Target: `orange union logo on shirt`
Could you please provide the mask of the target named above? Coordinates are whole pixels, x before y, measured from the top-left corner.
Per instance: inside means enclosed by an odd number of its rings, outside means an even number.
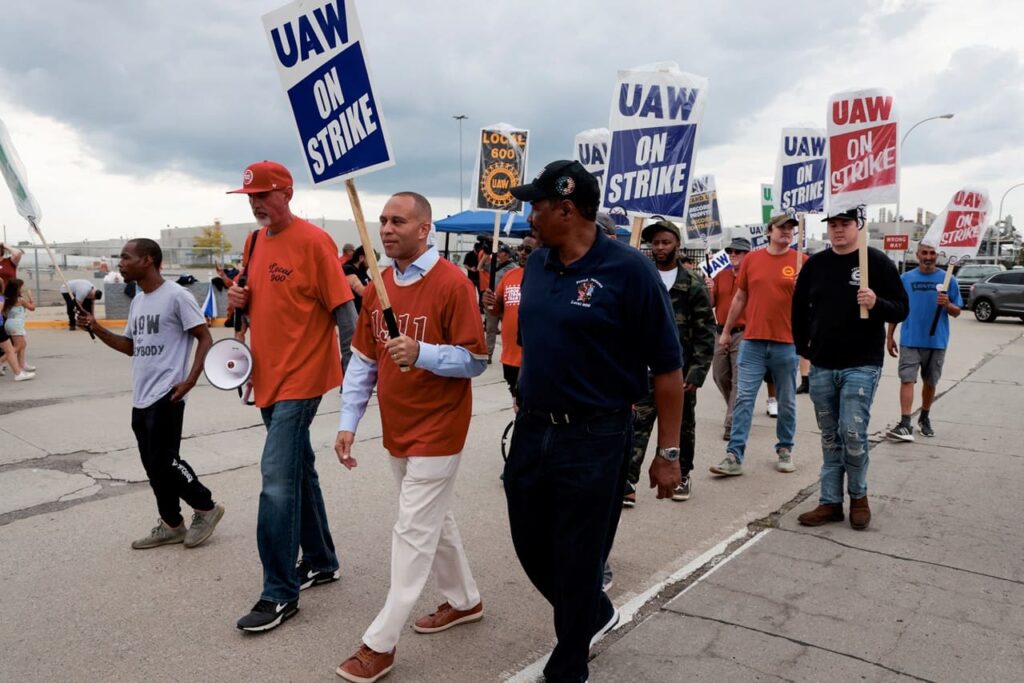
[[[795,276],[796,272],[795,268],[791,265],[787,265],[782,268],[782,272],[783,276],[787,278],[791,278]]]

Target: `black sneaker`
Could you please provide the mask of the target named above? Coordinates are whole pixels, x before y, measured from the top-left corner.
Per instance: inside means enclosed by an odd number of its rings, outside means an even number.
[[[802,380],[796,390],[795,394],[809,394],[809,384],[807,380]]]
[[[930,422],[930,418],[924,417],[919,420],[918,424],[918,428],[921,434],[926,437],[933,437],[935,434]]]
[[[893,439],[906,442],[914,442],[913,427],[908,424],[899,423],[894,427],[890,429],[886,432],[887,436]]]
[[[618,625],[620,618],[620,613],[614,606],[606,594],[602,593],[601,598],[602,603],[601,608],[601,612],[598,625],[591,639],[589,647],[592,648],[611,631]]]
[[[300,590],[304,590],[313,586],[319,585],[336,581],[340,578],[340,569],[331,572],[315,570],[308,565],[300,561],[296,567],[297,572],[300,584]]]
[[[249,632],[261,632],[270,630],[278,626],[285,620],[295,615],[298,610],[298,599],[282,603],[260,599],[253,607],[250,613],[238,620],[236,625],[238,629]]]
[[[623,507],[630,508],[634,507],[636,504],[636,485],[627,480],[625,484],[625,489],[622,503]]]

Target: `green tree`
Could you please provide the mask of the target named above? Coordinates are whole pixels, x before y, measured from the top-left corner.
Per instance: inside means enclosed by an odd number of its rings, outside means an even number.
[[[216,221],[212,226],[202,228],[200,235],[194,238],[193,243],[193,248],[197,249],[210,250],[211,254],[217,253],[222,255],[225,252],[230,252],[232,246],[230,242],[225,238],[219,221]]]

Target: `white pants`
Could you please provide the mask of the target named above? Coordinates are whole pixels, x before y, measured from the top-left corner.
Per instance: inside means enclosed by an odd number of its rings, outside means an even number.
[[[461,454],[450,456],[390,458],[392,470],[399,487],[399,513],[392,534],[392,549],[390,586],[385,605],[362,637],[364,644],[378,652],[390,652],[396,645],[414,606],[419,598],[432,569],[443,597],[456,610],[467,610],[480,603],[480,595],[470,570],[450,505]]]

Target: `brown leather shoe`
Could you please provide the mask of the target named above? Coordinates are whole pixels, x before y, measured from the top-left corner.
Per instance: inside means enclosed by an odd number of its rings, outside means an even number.
[[[355,654],[340,664],[336,670],[336,674],[346,680],[355,683],[373,683],[386,675],[393,668],[396,648],[389,653],[378,653],[362,643]]]
[[[416,621],[413,627],[416,632],[423,633],[433,633],[440,632],[461,624],[477,621],[483,618],[482,602],[468,610],[457,610],[446,602],[438,607],[436,611]]]
[[[831,522],[840,522],[844,520],[843,508],[842,504],[819,504],[817,508],[799,515],[798,521],[801,525],[808,526],[819,526]]]
[[[858,499],[851,499],[849,517],[851,527],[858,530],[866,529],[869,525],[871,518],[871,513],[866,495]]]

